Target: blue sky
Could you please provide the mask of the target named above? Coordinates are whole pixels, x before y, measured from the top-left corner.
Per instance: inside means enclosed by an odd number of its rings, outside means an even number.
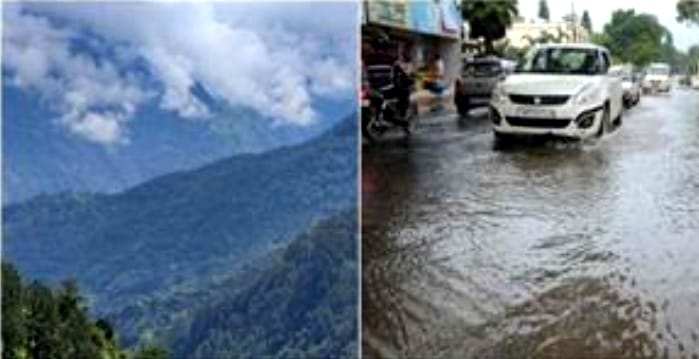
[[[3,85],[16,87],[36,97],[40,104],[50,109],[55,123],[77,137],[95,143],[109,145],[128,145],[130,127],[143,106],[154,104],[183,121],[211,121],[222,108],[245,108],[259,113],[273,125],[307,127],[324,120],[321,111],[329,103],[348,102],[347,112],[353,110],[357,41],[357,5],[349,2],[327,3],[119,3],[39,2],[5,4],[3,16]]]

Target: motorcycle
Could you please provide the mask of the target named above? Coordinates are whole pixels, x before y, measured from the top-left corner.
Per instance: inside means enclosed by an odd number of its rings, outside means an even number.
[[[410,103],[404,116],[400,115],[398,98],[391,94],[394,84],[388,85],[380,89],[373,88],[368,84],[364,84],[361,89],[362,131],[364,137],[370,142],[374,142],[381,138],[390,128],[401,128],[407,136],[412,132],[417,116],[417,107]],[[403,91],[409,91],[411,88],[404,88]]]

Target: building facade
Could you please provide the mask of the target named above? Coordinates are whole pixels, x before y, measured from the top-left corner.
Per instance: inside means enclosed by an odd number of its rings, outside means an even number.
[[[588,31],[576,21],[572,22],[565,21],[553,22],[537,20],[521,20],[514,23],[507,31],[506,38],[510,46],[517,48],[526,48],[533,45],[534,43],[547,42],[576,43],[590,42],[590,35]]]
[[[433,54],[439,54],[444,64],[445,82],[451,84],[455,78],[459,75],[461,67],[461,42],[463,26],[463,21],[456,0],[426,0],[420,1],[398,0],[367,0],[363,2],[362,17],[362,38],[363,42],[378,31],[389,36],[391,41],[398,45],[400,53],[409,53],[416,68],[425,64]]]

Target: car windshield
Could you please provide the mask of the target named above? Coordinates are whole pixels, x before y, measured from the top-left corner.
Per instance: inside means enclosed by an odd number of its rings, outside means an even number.
[[[499,62],[478,62],[476,63],[467,63],[464,68],[463,74],[468,77],[492,77],[500,75],[502,71]]]
[[[652,67],[648,69],[648,74],[657,75],[669,75],[669,69],[665,67]]]
[[[590,75],[599,73],[597,50],[593,49],[577,48],[544,48],[542,49],[536,49],[529,53],[521,63],[517,67],[516,72],[525,73],[545,73],[568,74],[583,74]]]

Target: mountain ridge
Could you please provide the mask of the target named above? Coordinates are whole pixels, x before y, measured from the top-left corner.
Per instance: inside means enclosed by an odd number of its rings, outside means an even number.
[[[356,204],[356,156],[357,148],[356,121],[354,114],[345,118],[324,133],[304,143],[259,154],[248,154],[220,160],[191,171],[162,176],[116,194],[65,194],[41,197],[23,203],[4,206],[4,251],[23,272],[44,280],[75,277],[85,285],[100,307],[117,310],[136,298],[153,294],[179,283],[217,275],[223,265],[230,271],[245,263],[245,259],[259,256],[277,243],[284,243],[315,222],[351,204]]]

